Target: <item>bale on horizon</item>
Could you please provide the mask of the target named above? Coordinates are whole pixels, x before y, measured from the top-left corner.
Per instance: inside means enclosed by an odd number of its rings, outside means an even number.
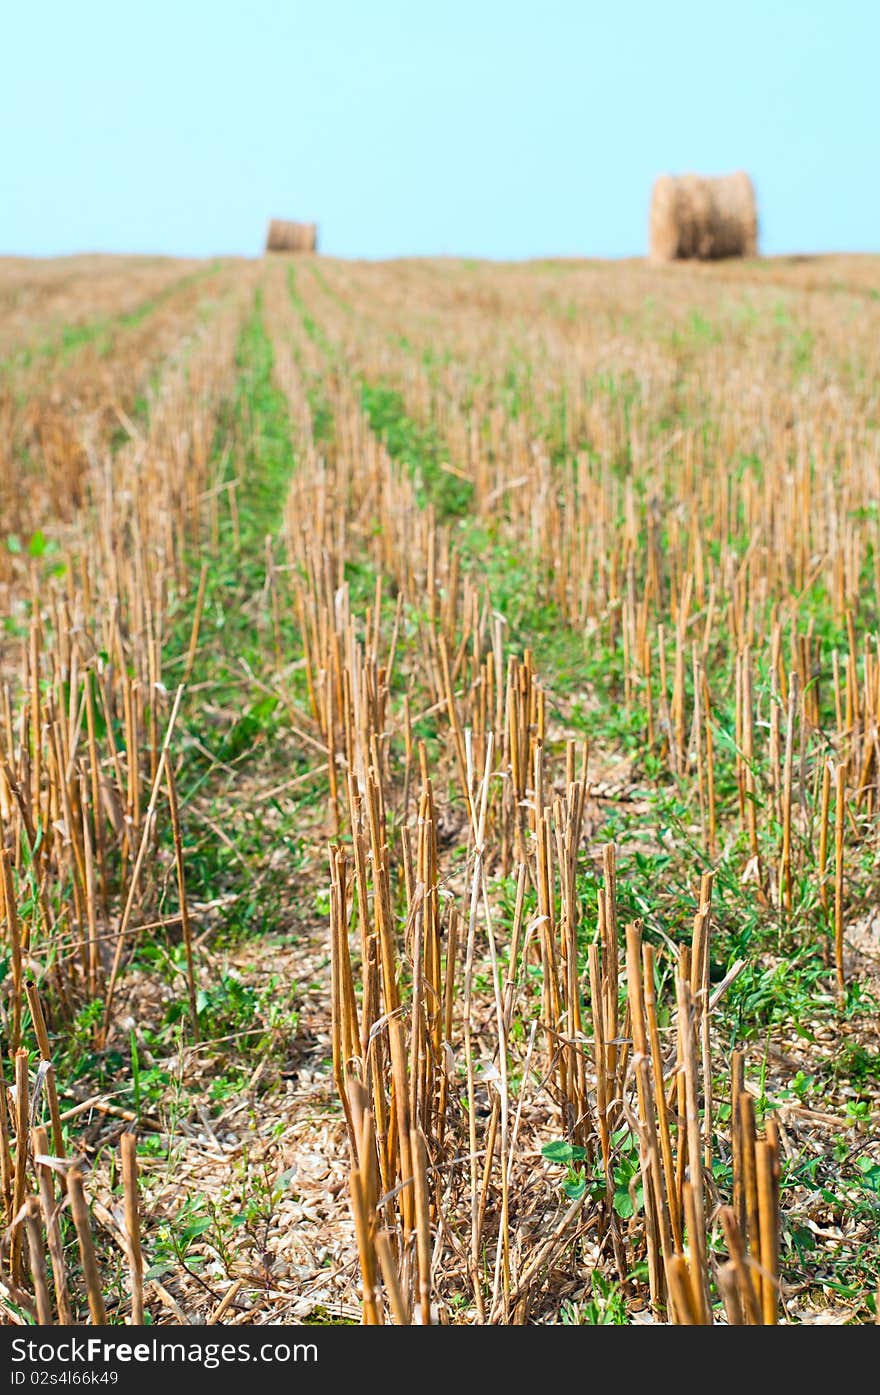
[[[268,226],[266,241],[266,252],[314,253],[317,249],[317,224],[275,219],[271,219]]]
[[[731,257],[757,256],[757,208],[753,184],[747,172],[738,171],[722,177],[705,177],[693,174],[677,176],[663,175],[653,185],[650,213],[650,261],[665,262],[680,259],[714,260]]]

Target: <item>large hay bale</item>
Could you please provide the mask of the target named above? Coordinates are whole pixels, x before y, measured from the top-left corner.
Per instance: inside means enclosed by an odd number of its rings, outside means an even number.
[[[757,213],[754,187],[747,173],[739,171],[726,176],[711,178],[690,174],[658,177],[653,186],[650,214],[650,259],[656,263],[679,259],[713,260],[730,257],[757,256]]]
[[[272,219],[269,223],[266,241],[266,252],[308,253],[317,251],[317,226],[313,223],[305,223],[276,219]]]

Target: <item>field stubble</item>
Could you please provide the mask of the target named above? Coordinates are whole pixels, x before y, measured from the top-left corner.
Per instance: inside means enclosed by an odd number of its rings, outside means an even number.
[[[878,270],[871,258],[652,270],[643,265],[282,262],[194,269],[133,294],[112,268],[76,331],[32,353],[39,332],[24,317],[4,381],[0,859],[6,976],[0,1154],[7,1235],[0,1295],[8,1320],[129,1320],[444,1322],[867,1322],[876,1311],[878,1152],[876,833],[880,777]],[[14,265],[2,293],[24,306],[52,299]]]

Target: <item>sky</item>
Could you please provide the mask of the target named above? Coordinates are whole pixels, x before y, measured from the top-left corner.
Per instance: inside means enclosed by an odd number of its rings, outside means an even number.
[[[352,258],[451,255],[505,259],[541,256],[619,257],[645,254],[651,183],[662,172],[749,170],[757,188],[762,252],[880,251],[880,174],[876,64],[880,45],[880,5],[873,0],[740,0],[716,5],[688,0],[431,0],[244,0],[6,1],[0,43],[0,253],[42,256],[84,251],[259,255],[270,215],[318,222],[320,251]]]

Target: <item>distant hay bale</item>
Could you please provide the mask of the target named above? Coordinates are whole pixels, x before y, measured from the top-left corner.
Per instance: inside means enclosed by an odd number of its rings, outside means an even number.
[[[658,177],[653,186],[650,214],[650,259],[656,263],[680,259],[714,260],[731,257],[757,256],[757,213],[754,187],[747,173],[739,171],[726,176],[711,178],[690,174]]]
[[[317,251],[317,226],[313,223],[304,223],[275,219],[269,221],[266,242],[266,252],[304,253]]]

